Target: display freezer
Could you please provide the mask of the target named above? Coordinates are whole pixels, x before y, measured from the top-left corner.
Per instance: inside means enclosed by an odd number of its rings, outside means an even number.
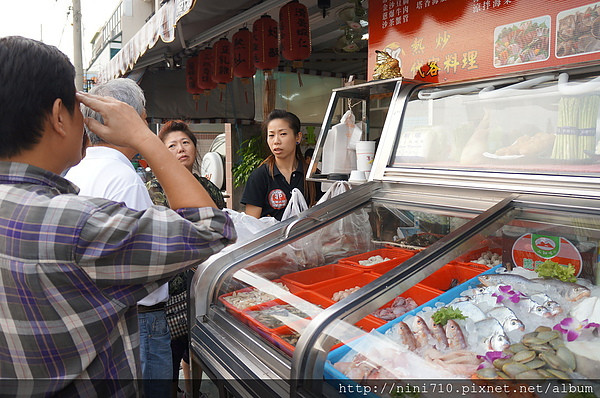
[[[494,321],[477,324],[472,311],[467,320],[456,318],[462,339],[446,337],[464,351],[464,366],[451,375],[464,380],[476,374],[473,359],[523,341],[525,334],[550,330],[568,317],[591,323],[599,315],[591,301],[599,297],[596,287],[600,220],[597,141],[599,68],[584,68],[559,74],[551,72],[519,78],[502,79],[447,85],[427,84],[401,79],[369,83],[334,91],[318,142],[318,159],[340,98],[354,98],[368,102],[387,96],[390,105],[381,130],[370,181],[267,230],[257,238],[234,247],[200,265],[191,286],[191,344],[193,361],[235,394],[243,396],[338,396],[340,383],[374,383],[375,376],[394,378],[450,377],[433,364],[447,348],[422,345],[407,349],[404,324],[416,335],[417,315],[433,330],[434,313],[454,300],[467,301],[475,294],[469,290],[483,282],[493,306],[479,309],[487,321],[492,313],[512,311],[518,329],[482,329]],[[565,372],[569,377],[598,378],[597,364],[581,353],[596,349],[594,327],[583,328],[578,348],[569,343],[578,367],[541,365],[535,374]],[[575,279],[583,293],[576,295],[558,282],[538,281],[531,278],[554,275]],[[391,361],[385,353],[405,354],[406,361]],[[524,369],[509,367],[515,378]],[[325,181],[328,176],[312,174],[310,178]],[[402,364],[421,362],[411,370]],[[564,340],[558,330],[552,338]],[[509,276],[500,272],[515,269]],[[371,138],[367,122],[366,139]]]

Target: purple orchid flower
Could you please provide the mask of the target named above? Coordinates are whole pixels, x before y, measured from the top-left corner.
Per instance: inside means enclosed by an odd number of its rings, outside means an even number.
[[[565,318],[559,323],[552,328],[567,335],[567,339],[569,342],[573,341],[578,338],[582,330],[593,327],[600,327],[600,324],[592,322],[590,323],[588,319],[581,321],[582,322],[570,317]]]
[[[501,302],[506,299],[514,303],[518,303],[521,299],[526,297],[522,292],[513,290],[510,285],[502,285],[498,287],[501,293],[493,293],[492,296],[496,298],[496,304],[502,303]]]
[[[501,351],[489,351],[484,355],[477,355],[478,359],[482,360],[481,364],[478,366],[477,370],[484,368],[493,367],[493,362],[497,359],[506,358],[510,357],[509,356]]]

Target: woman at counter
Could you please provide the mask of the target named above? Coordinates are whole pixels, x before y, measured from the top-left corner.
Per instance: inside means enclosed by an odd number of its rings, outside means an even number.
[[[191,279],[191,270],[177,275],[174,279],[169,282],[169,300],[167,304],[167,318],[172,337],[171,345],[173,362],[173,372],[174,390],[172,396],[176,396],[176,385],[179,378],[180,363],[184,373],[184,379],[190,380],[187,323],[182,321],[183,314],[187,313],[187,293],[188,279]],[[219,209],[223,209],[225,205],[224,197],[218,187],[206,178],[193,173],[193,169],[196,163],[197,140],[187,124],[180,120],[174,120],[166,123],[160,130],[158,136],[175,157],[190,171],[203,186],[209,194]],[[145,183],[154,204],[169,207],[167,198],[158,180],[155,178]],[[187,390],[191,387],[186,386]]]
[[[299,118],[295,114],[275,108],[269,115],[263,124],[266,140],[271,153],[256,170],[251,173],[242,197],[241,203],[246,205],[245,213],[258,218],[268,216],[281,220],[285,209],[291,197],[291,191],[297,187],[303,194],[309,206],[315,205],[317,198],[317,190],[316,183],[305,181],[305,174],[308,166],[300,149],[300,143],[302,138],[301,125]]]

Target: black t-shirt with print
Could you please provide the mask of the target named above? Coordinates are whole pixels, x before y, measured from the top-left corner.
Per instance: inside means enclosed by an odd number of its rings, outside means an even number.
[[[270,216],[280,220],[283,215],[286,206],[291,196],[291,192],[294,188],[298,188],[304,195],[304,175],[303,166],[300,162],[297,169],[293,172],[289,184],[275,165],[272,179],[267,164],[262,165],[251,173],[245,188],[241,201],[242,204],[249,204],[262,208],[261,217]]]

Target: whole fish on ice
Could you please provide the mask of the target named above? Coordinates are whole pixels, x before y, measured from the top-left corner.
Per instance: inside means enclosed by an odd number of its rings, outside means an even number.
[[[483,320],[475,323],[475,327],[485,346],[487,351],[501,351],[510,346],[510,342],[500,322],[493,318],[487,318]]]
[[[529,297],[532,301],[548,309],[551,317],[559,314],[563,312],[560,304],[553,300],[547,295],[543,293],[538,293],[530,296]]]
[[[585,297],[590,296],[590,291],[587,287],[575,283],[565,282],[553,278],[547,279],[541,278],[529,279],[519,275],[513,274],[487,274],[478,276],[479,281],[486,286],[507,285],[511,286],[513,290],[516,290],[528,295],[539,293],[543,293],[551,291],[570,301],[577,301]]]
[[[510,308],[503,306],[499,306],[501,307],[496,307],[491,310],[487,312],[487,316],[496,319],[501,325],[503,329],[506,333],[516,330],[524,331],[525,327],[523,323],[515,314]]]
[[[445,334],[447,338],[449,348],[455,350],[461,350],[466,349],[467,345],[462,331],[460,327],[454,320],[450,319],[447,323],[445,329]]]

